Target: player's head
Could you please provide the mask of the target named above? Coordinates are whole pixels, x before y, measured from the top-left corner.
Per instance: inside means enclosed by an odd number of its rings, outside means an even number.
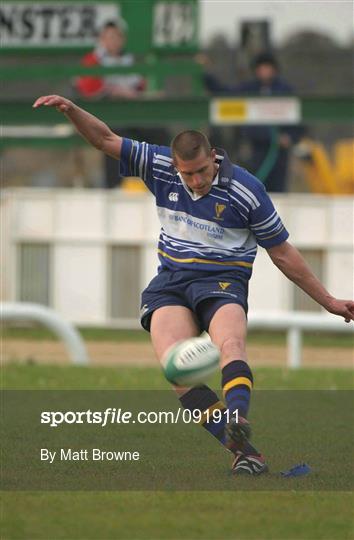
[[[263,82],[267,82],[271,81],[278,75],[279,69],[278,63],[274,57],[271,53],[262,53],[254,58],[252,65],[255,74],[257,78]]]
[[[216,154],[215,149],[212,149],[208,138],[201,132],[192,130],[188,130],[180,133],[174,138],[171,144],[171,148],[174,166],[180,174],[189,188],[199,195],[204,195],[208,193],[211,187],[212,183],[217,171],[217,166],[215,162]]]
[[[120,53],[123,49],[125,45],[126,39],[126,26],[124,20],[120,21],[109,21],[105,23],[101,29],[99,36],[99,42],[102,47],[111,55],[116,55]]]

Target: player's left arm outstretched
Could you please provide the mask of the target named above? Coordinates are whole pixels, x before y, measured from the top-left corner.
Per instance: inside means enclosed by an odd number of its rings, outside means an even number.
[[[81,108],[73,102],[63,96],[55,95],[40,96],[33,104],[34,109],[41,107],[54,107],[68,119],[76,129],[80,135],[94,147],[106,154],[120,161],[120,169],[122,176],[138,176],[144,181],[150,191],[155,194],[155,178],[152,169],[153,156],[156,150],[166,152],[166,147],[160,147],[149,143],[136,141],[125,137],[123,138],[111,130],[108,125],[87,111]],[[168,148],[166,156],[170,155]]]
[[[297,249],[286,241],[276,246],[272,247],[267,250],[270,257],[275,265],[292,281],[329,312],[344,318],[346,323],[354,319],[354,302],[350,300],[343,300],[335,298],[329,293],[318,279],[312,272]]]

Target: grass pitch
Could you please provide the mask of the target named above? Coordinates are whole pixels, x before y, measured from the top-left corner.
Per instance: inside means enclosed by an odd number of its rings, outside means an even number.
[[[264,484],[263,491],[241,491],[235,478],[235,491],[189,491],[167,492],[160,491],[90,492],[3,492],[2,539],[48,539],[103,540],[108,539],[261,539],[353,539],[352,494],[344,489],[349,471],[340,466],[339,460],[336,491],[306,491],[310,476],[294,483],[292,491],[275,491],[270,477],[268,486],[265,478],[260,479]],[[136,389],[148,389],[157,390],[168,388],[158,368],[84,368],[65,366],[11,365],[2,368],[2,387],[8,389]],[[347,390],[352,388],[353,372],[348,370],[315,370],[305,369],[292,372],[285,369],[255,369],[255,378],[258,389],[317,390]],[[279,428],[282,439],[288,435],[284,432],[284,411],[277,411],[273,413],[283,419]],[[291,428],[288,436],[289,456],[291,447]],[[321,461],[321,448],[317,448],[318,460]],[[194,459],[202,450],[196,446]],[[218,387],[218,377],[212,381],[214,387]],[[322,444],[326,444],[326,435],[324,431]],[[211,470],[210,475],[216,474]]]
[[[80,333],[85,341],[125,342],[127,341],[136,343],[145,342],[150,342],[150,336],[145,330],[124,330],[112,328],[83,327],[78,329]],[[2,339],[31,340],[52,340],[57,341],[58,337],[50,330],[40,325],[34,323],[26,327],[22,325],[16,326],[12,324],[2,326],[1,331],[1,335]],[[310,346],[324,348],[332,347],[341,348],[353,348],[353,336],[349,334],[321,332],[303,332],[303,342],[305,346]],[[251,344],[268,345],[286,345],[286,332],[282,331],[256,331],[252,330],[248,332],[247,342]]]

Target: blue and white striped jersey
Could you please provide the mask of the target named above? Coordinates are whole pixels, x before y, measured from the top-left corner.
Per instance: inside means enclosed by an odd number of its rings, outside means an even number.
[[[267,248],[280,244],[288,238],[288,233],[285,228],[261,182],[246,170],[231,163],[226,153],[222,150],[217,149],[218,173],[210,191],[207,195],[196,197],[182,180],[173,165],[170,148],[127,139],[123,139],[121,155],[121,173],[125,175],[138,176],[142,178],[150,191],[154,194],[161,226],[158,249],[161,266],[176,270],[183,269],[213,271],[240,270],[250,277],[254,260],[257,252],[257,245]]]

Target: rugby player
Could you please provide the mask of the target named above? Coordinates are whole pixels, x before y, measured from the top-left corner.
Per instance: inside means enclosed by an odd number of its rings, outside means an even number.
[[[225,151],[211,147],[205,135],[197,131],[183,131],[174,138],[170,147],[158,146],[121,137],[110,130],[105,124],[64,97],[52,95],[39,97],[32,107],[51,106],[63,113],[89,143],[109,156],[120,160],[122,175],[140,176],[154,196],[161,225],[158,249],[160,264],[157,274],[142,293],[141,312],[141,325],[151,333],[152,343],[159,361],[175,342],[199,335],[205,329],[221,352],[222,384],[225,406],[208,386],[189,388],[175,387],[182,405],[191,410],[212,411],[216,409],[225,410],[219,421],[207,420],[202,425],[206,429],[234,454],[232,473],[256,475],[266,472],[267,466],[263,455],[249,443],[250,428],[247,418],[253,379],[246,352],[248,284],[258,245],[266,249],[273,263],[292,281],[329,312],[341,316],[347,323],[354,319],[354,301],[335,299],[313,274],[298,251],[288,241],[288,233],[261,182],[244,169],[231,163]],[[238,409],[238,422],[233,414]]]

